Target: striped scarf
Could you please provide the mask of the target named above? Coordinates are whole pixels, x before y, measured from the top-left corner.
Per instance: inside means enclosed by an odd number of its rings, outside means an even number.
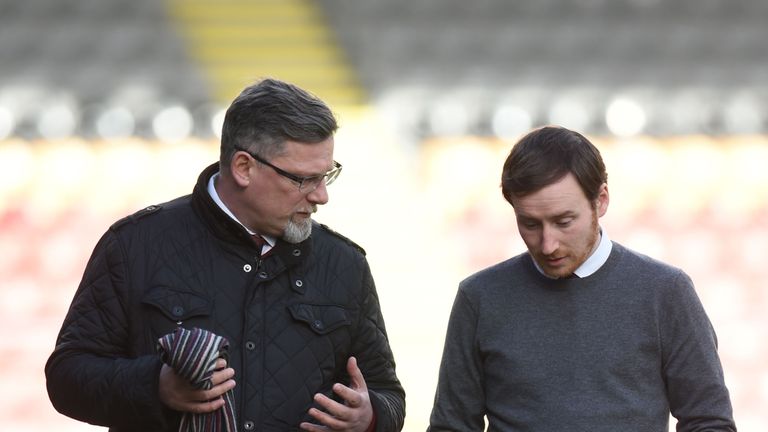
[[[213,386],[210,380],[215,368],[216,360],[221,357],[226,359],[229,345],[227,339],[202,329],[195,328],[191,330],[179,327],[175,331],[164,336],[159,339],[157,348],[163,361],[175,370],[177,374],[187,379],[197,389],[209,389]],[[236,421],[234,409],[233,391],[229,390],[224,394],[225,404],[221,409],[209,413],[197,414],[188,412],[183,414],[178,432],[236,432]]]

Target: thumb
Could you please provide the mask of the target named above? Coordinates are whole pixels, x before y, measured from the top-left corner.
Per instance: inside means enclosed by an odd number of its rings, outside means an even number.
[[[356,390],[361,391],[367,391],[367,386],[361,370],[358,367],[356,358],[353,356],[348,359],[347,366],[347,371],[350,377],[350,387]]]

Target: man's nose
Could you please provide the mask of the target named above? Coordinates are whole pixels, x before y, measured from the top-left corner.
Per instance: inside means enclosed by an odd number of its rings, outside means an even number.
[[[551,227],[545,225],[542,230],[541,247],[542,253],[546,255],[550,255],[556,251],[559,246],[559,242],[557,233],[555,229]]]
[[[322,205],[327,203],[329,199],[326,182],[322,181],[315,190],[309,193],[306,197],[309,202],[315,204]]]

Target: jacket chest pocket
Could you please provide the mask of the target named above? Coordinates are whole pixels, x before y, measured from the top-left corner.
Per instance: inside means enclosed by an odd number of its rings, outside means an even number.
[[[314,359],[321,359],[317,364],[324,375],[333,374],[340,361],[344,364],[350,348],[352,335],[351,326],[352,320],[350,311],[340,306],[332,305],[302,304],[294,304],[288,306],[293,322],[292,326],[297,337],[290,339],[290,343],[296,345],[290,348],[290,352],[311,352]]]
[[[153,337],[159,337],[171,332],[177,327],[182,325],[186,328],[200,327],[205,329],[212,313],[212,301],[200,295],[164,286],[152,288],[146,292],[142,300],[146,310],[147,324]]]
[[[294,320],[304,323],[315,333],[319,335],[326,335],[334,331],[343,327],[349,326],[351,322],[348,311],[342,307],[333,305],[295,304],[288,307],[288,308]]]
[[[332,398],[331,386],[343,376],[346,363],[350,350],[352,314],[349,310],[337,305],[294,304],[286,306],[293,321],[288,328],[279,328],[280,344],[268,347],[267,358],[288,358],[284,361],[266,366],[274,369],[274,373],[287,378],[280,382],[279,393],[280,397],[267,398],[265,405],[275,418],[282,420],[287,424],[295,425],[303,421],[315,421],[307,417],[306,412],[313,404],[312,396],[318,392],[322,392]],[[287,395],[288,403],[282,398]]]

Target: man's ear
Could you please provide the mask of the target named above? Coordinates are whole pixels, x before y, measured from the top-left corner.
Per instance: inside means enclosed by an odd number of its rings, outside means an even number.
[[[246,187],[250,184],[251,178],[251,158],[244,152],[238,151],[233,156],[230,162],[230,173],[235,183],[239,186]]]
[[[600,188],[596,201],[596,209],[598,217],[602,217],[607,211],[609,203],[609,195],[607,183],[603,183]]]

